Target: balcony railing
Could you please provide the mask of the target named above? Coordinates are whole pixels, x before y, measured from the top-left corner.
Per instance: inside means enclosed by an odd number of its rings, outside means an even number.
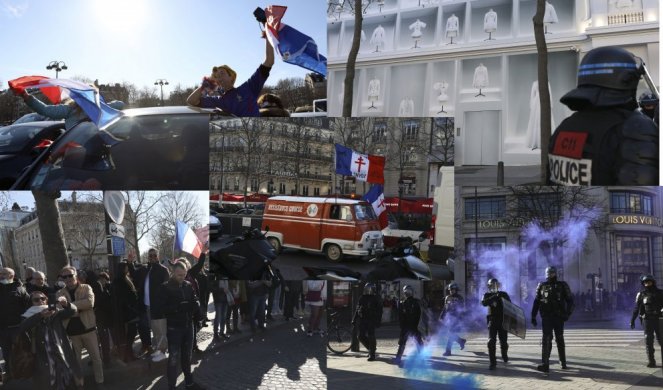
[[[608,15],[608,24],[611,25],[627,24],[644,23],[644,13],[641,9],[636,11],[633,11],[617,13]]]

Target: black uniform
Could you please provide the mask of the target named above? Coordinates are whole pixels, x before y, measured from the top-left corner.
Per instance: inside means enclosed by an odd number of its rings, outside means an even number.
[[[663,290],[653,286],[645,288],[637,294],[636,301],[631,320],[631,327],[634,327],[634,322],[637,316],[640,316],[643,322],[646,338],[646,350],[648,359],[651,366],[655,366],[654,334],[660,347],[661,347],[663,335],[661,335],[659,324],[660,319],[663,317]]]
[[[496,347],[497,337],[499,336],[502,357],[505,362],[509,361],[507,353],[508,349],[507,339],[508,335],[506,330],[504,330],[502,326],[503,320],[503,307],[502,298],[510,302],[511,301],[509,295],[503,291],[498,291],[496,292],[487,292],[485,293],[481,302],[483,306],[487,306],[488,308],[487,323],[488,321],[489,334],[488,349],[489,351],[490,365],[494,367],[496,363]]]
[[[532,321],[535,322],[537,313],[540,312],[542,320],[542,330],[543,334],[542,347],[542,361],[544,366],[548,366],[552,347],[553,331],[558,350],[560,362],[564,368],[566,364],[565,347],[563,335],[564,322],[569,318],[575,307],[572,294],[567,283],[563,281],[558,281],[554,277],[538,284],[531,314]]]
[[[440,321],[445,321],[448,329],[448,336],[445,354],[446,356],[450,355],[453,342],[457,342],[460,346],[462,351],[464,347],[466,340],[458,336],[460,329],[460,322],[465,306],[464,298],[460,294],[456,293],[445,296],[444,307],[440,317]]]
[[[399,345],[396,360],[400,361],[404,351],[407,341],[409,337],[414,337],[419,347],[423,345],[422,336],[418,329],[418,327],[421,317],[421,305],[419,300],[411,296],[400,302],[399,313],[400,330]]]
[[[371,295],[365,294],[360,297],[352,322],[354,326],[358,324],[359,330],[358,339],[369,351],[369,358],[375,359],[376,347],[375,328],[379,326],[381,322],[382,312],[382,303],[376,295]]]
[[[607,46],[593,49],[584,56],[578,70],[577,87],[563,96],[560,101],[576,113],[562,122],[552,136],[549,144],[548,183],[568,185],[658,185],[658,128],[652,120],[637,110],[638,105],[635,97],[639,81],[646,72],[641,60],[625,49]]]

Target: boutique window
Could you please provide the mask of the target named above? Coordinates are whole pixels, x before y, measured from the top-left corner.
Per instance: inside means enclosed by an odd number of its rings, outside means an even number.
[[[483,197],[479,198],[471,198],[465,199],[465,220],[475,220],[475,206],[476,208],[476,217],[480,220],[488,220],[505,218],[506,214],[506,201],[505,197]]]
[[[652,204],[652,197],[649,195],[633,192],[611,192],[610,197],[610,203],[611,213],[616,214],[622,213],[629,214],[653,215]]]

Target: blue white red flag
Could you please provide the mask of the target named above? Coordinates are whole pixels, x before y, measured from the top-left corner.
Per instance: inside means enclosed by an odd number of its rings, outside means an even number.
[[[384,173],[385,157],[363,154],[357,152],[339,144],[335,144],[336,158],[336,173],[354,177],[358,180],[373,183],[384,184]]]
[[[97,89],[91,86],[77,81],[64,79],[52,79],[41,76],[27,76],[9,81],[10,88],[20,94],[27,88],[39,88],[49,99],[54,105],[68,97],[75,101],[95,124],[100,128],[102,128],[121,116],[122,112],[110,107],[99,93]]]
[[[326,76],[327,61],[326,57],[319,53],[317,45],[311,37],[299,31],[292,27],[281,22],[287,8],[286,6],[273,6],[265,7],[265,13],[267,20],[265,27],[265,33],[270,42],[284,62],[293,64],[311,70],[320,74]]]
[[[369,191],[363,196],[363,199],[373,206],[372,207],[375,213],[378,217],[381,229],[385,229],[388,225],[388,219],[387,215],[386,208],[383,185],[378,184],[376,185],[372,185]]]
[[[192,255],[198,259],[202,253],[203,249],[203,245],[198,238],[197,234],[183,222],[177,220],[176,226],[175,245],[175,249],[179,250],[183,252],[188,253]]]

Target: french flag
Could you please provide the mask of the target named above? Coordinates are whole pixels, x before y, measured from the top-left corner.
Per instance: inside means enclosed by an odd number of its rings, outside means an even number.
[[[336,158],[336,173],[348,176],[353,176],[358,180],[371,183],[384,184],[384,175],[385,157],[363,154],[357,152],[340,144],[335,144]]]
[[[175,248],[183,252],[188,253],[192,255],[198,259],[202,253],[203,249],[203,245],[198,238],[194,231],[181,221],[177,221],[176,226]]]
[[[272,5],[265,8],[265,14],[267,21],[265,25],[265,33],[270,42],[284,62],[293,64],[326,76],[327,58],[319,53],[317,45],[313,39],[307,35],[281,22],[281,21],[288,7]]]
[[[385,229],[388,225],[388,220],[387,216],[385,200],[384,195],[383,185],[378,184],[376,185],[372,185],[369,191],[364,195],[363,199],[372,205],[373,210],[378,217],[381,229]]]

